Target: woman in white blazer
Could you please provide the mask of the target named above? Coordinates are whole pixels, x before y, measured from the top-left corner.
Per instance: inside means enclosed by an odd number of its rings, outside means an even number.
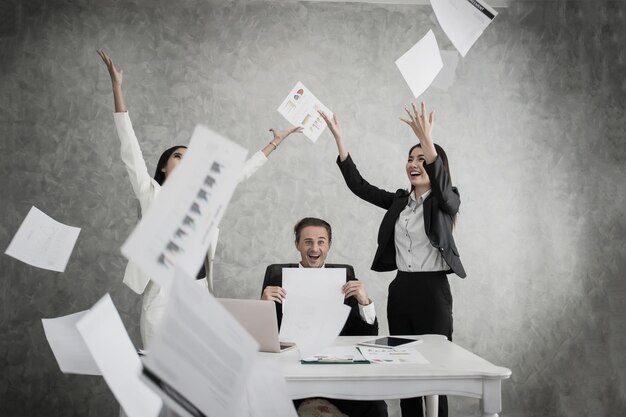
[[[121,146],[121,158],[126,167],[133,190],[140,204],[141,212],[145,213],[154,200],[167,176],[174,170],[186,152],[186,146],[175,146],[166,150],[160,157],[154,177],[149,176],[138,141],[133,129],[124,100],[122,90],[123,72],[114,65],[111,58],[102,50],[97,51],[107,68],[111,78],[115,109],[114,119]],[[163,314],[167,300],[167,293],[130,261],[126,268],[123,282],[138,294],[143,294],[140,324],[141,335],[144,348],[148,348],[151,339]],[[302,132],[302,127],[279,130],[269,129],[273,134],[273,140],[249,159],[244,166],[240,178],[240,182],[249,178],[266,162],[268,157],[286,137],[295,132]],[[201,287],[212,289],[211,272],[211,265],[217,241],[217,230],[212,239],[212,243],[208,254],[209,280],[204,276],[204,268],[200,271],[197,282]]]

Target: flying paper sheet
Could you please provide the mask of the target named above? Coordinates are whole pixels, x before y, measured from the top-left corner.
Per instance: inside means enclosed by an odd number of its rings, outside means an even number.
[[[278,108],[277,111],[294,126],[302,126],[304,135],[315,143],[326,127],[326,123],[318,112],[319,109],[332,119],[333,113],[316,98],[311,91],[307,88],[299,81]]]
[[[448,51],[446,50],[440,51],[443,64],[443,68],[435,78],[432,83],[432,87],[447,91],[454,83],[456,76],[456,70],[459,60],[459,53],[455,50]]]
[[[38,209],[33,205],[4,253],[27,264],[41,268],[59,272],[64,272],[69,259],[81,229],[77,227],[68,226],[54,220]]]
[[[231,417],[245,391],[249,374],[258,350],[258,344],[208,291],[199,287],[191,277],[184,277],[185,272],[177,268],[164,316],[151,345],[150,350],[144,361],[143,379],[149,383],[171,409],[180,415],[220,417]]]
[[[464,58],[468,51],[485,29],[497,15],[497,12],[493,9],[483,0],[431,0],[431,4],[434,12],[441,27],[457,50]]]
[[[201,266],[212,239],[214,229],[218,226],[238,182],[247,151],[238,145],[203,126],[197,125],[194,131],[185,157],[164,184],[155,201],[122,247],[122,253],[162,287],[169,287],[176,266],[180,266],[189,277],[195,277]]]
[[[107,294],[77,321],[77,328],[100,370],[106,382],[128,417],[154,417],[158,416],[162,406],[161,400],[140,378],[141,363],[110,296]]]
[[[438,45],[432,30],[429,30],[427,34],[416,44],[403,55],[397,59],[395,63],[409,86],[415,98],[419,97],[430,85],[437,75],[443,66],[443,63],[439,51]]]
[[[88,348],[77,329],[76,324],[88,311],[80,312],[61,317],[49,319],[42,319],[43,328],[50,347],[56,359],[60,369],[64,373],[82,374],[93,375],[102,375]]]

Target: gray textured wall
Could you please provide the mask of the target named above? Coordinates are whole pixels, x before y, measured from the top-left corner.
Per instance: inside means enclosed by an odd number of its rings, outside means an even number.
[[[269,2],[238,3],[213,1],[39,1],[1,0],[0,5],[0,247],[5,248],[32,204],[60,221],[83,228],[65,274],[32,268],[0,255],[0,416],[109,416],[117,414],[116,402],[100,378],[60,374],[45,340],[39,319],[84,310],[109,291],[132,337],[138,343],[138,297],[121,283],[125,262],[118,249],[137,221],[136,206],[119,153],[112,117],[112,98],[108,76],[94,49],[105,48],[124,70],[127,101],[150,171],[163,148],[187,141],[196,122],[206,123],[254,152],[269,140],[268,127],[287,125],[275,109],[298,79],[341,117],[348,147],[368,180],[389,190],[407,186],[403,169],[406,152],[416,138],[398,119],[411,96],[393,61],[433,27],[442,50],[453,47],[431,20],[431,7]],[[503,416],[626,416],[626,312],[625,125],[625,2],[515,2],[500,14],[459,65],[455,85],[447,92],[431,89],[423,97],[438,112],[436,138],[449,152],[454,180],[464,201],[455,235],[469,276],[465,281],[452,276],[456,342],[513,371],[513,377],[503,383]],[[219,296],[257,298],[266,263],[296,261],[290,228],[300,217],[311,215],[326,218],[335,228],[335,240],[329,261],[352,263],[369,289],[386,332],[386,288],[393,276],[369,271],[381,211],[362,202],[348,192],[334,163],[337,151],[328,132],[315,145],[301,137],[288,139],[256,176],[238,188],[223,222],[217,257],[216,287]],[[453,415],[478,415],[477,400],[452,398]],[[394,416],[398,402],[390,402]]]

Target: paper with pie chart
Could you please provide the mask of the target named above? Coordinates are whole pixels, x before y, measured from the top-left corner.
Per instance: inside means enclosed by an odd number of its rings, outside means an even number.
[[[326,123],[317,111],[320,110],[324,112],[332,119],[333,113],[315,97],[316,96],[301,83],[303,82],[298,82],[281,104],[277,110],[289,122],[295,126],[302,126],[304,135],[315,143],[326,127]]]

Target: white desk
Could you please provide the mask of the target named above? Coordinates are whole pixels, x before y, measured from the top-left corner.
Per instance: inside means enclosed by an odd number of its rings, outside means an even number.
[[[298,351],[294,349],[278,354],[270,353],[258,353],[263,357],[274,361],[282,368],[291,397],[295,399],[314,397],[361,400],[399,399],[420,396],[443,395],[459,395],[482,399],[483,417],[496,417],[501,410],[501,381],[510,377],[511,373],[509,369],[494,365],[478,356],[447,340],[444,336],[434,335],[420,336],[424,341],[414,347],[429,360],[430,364],[383,364],[347,365],[343,364],[305,365],[300,364]],[[338,337],[335,345],[353,345],[358,342],[371,339],[371,336]]]

